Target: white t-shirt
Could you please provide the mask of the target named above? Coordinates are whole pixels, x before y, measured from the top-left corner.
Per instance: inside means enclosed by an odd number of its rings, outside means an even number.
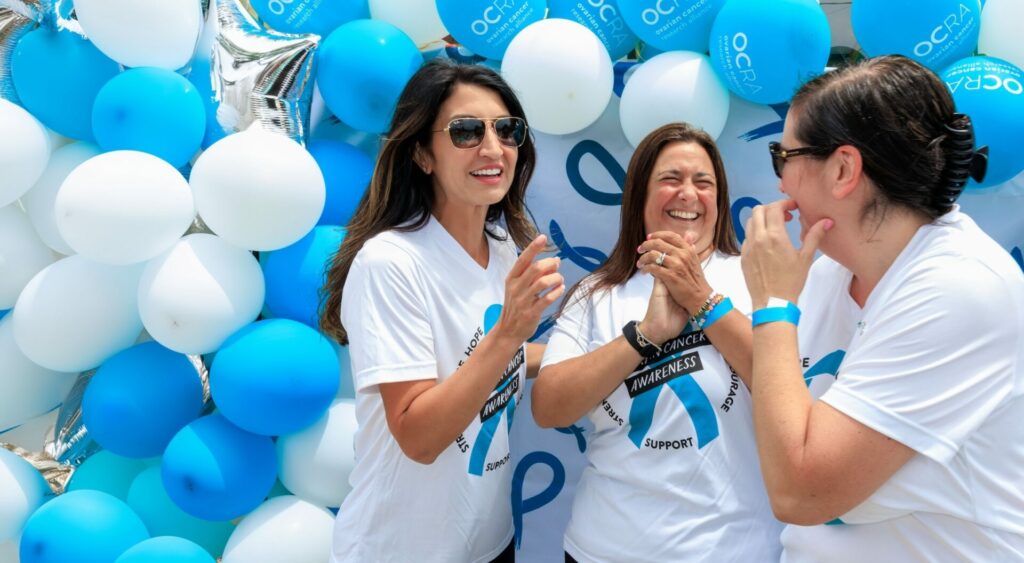
[[[510,494],[512,472],[508,436],[516,406],[521,403],[526,371],[525,345],[521,348],[473,423],[431,465],[422,465],[405,456],[389,430],[378,384],[450,377],[475,348],[500,315],[506,276],[518,256],[513,242],[489,239],[490,256],[487,268],[481,268],[432,216],[422,229],[412,232],[387,231],[368,240],[356,256],[345,284],[341,315],[350,339],[349,349],[356,391],[356,413],[359,426],[355,438],[356,465],[350,479],[353,489],[340,508],[335,528],[333,555],[334,562],[483,562],[495,558],[511,541],[513,530]]]
[[[579,481],[564,544],[567,552],[580,562],[705,561],[727,562],[778,561],[780,524],[773,518],[761,476],[753,433],[750,393],[701,331],[687,330],[665,345],[665,355],[645,362],[587,415],[595,427],[586,452],[588,463]],[[645,317],[654,278],[639,272],[624,284],[594,295],[584,302],[573,299],[558,320],[546,350],[542,365],[550,365],[591,352],[619,336],[625,323]],[[738,311],[749,312],[750,299],[737,258],[715,253],[704,271],[714,290],[730,297]]]
[[[813,393],[831,406],[863,424],[910,447],[918,453],[863,503],[841,517],[842,525],[788,526],[783,534],[785,562],[852,561],[1024,561],[1024,277],[1015,262],[967,216],[955,210],[919,230],[870,295],[862,312],[848,295],[852,274],[833,260],[822,256],[813,266],[800,301],[802,317],[799,329],[802,362]]]

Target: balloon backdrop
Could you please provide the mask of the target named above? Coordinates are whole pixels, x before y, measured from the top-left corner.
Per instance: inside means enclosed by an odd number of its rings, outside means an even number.
[[[623,131],[631,144],[635,147],[650,132],[667,123],[680,121],[687,122],[705,130],[715,139],[720,134],[728,116],[730,100],[728,91],[714,71],[707,57],[696,52],[674,51],[661,54],[640,65],[627,81],[621,97],[620,118]]]
[[[978,42],[981,17],[981,3],[977,0],[930,0],[926,3],[912,0],[858,0],[851,5],[851,21],[854,35],[865,53],[870,56],[890,54],[900,54],[909,57],[938,72],[954,61],[972,54]]]
[[[243,515],[258,507],[270,490],[276,478],[276,461],[274,445],[270,438],[250,433],[235,426],[220,414],[213,414],[194,421],[180,431],[170,442],[162,459],[162,481],[168,495],[178,507],[193,516],[208,520],[229,520]]]
[[[328,410],[315,424],[299,432],[280,437],[277,441],[278,467],[280,481],[295,495],[317,506],[338,507],[350,491],[349,477],[355,465],[355,457],[353,441],[357,426],[355,401],[345,399],[335,401]]]
[[[306,148],[316,161],[324,177],[326,192],[324,209],[317,223],[319,225],[346,225],[354,214],[373,175],[374,163],[364,152],[350,144],[330,139],[314,139],[309,142]]]
[[[251,254],[213,235],[198,233],[184,237],[166,253],[150,261],[145,268],[138,286],[138,307],[142,322],[153,339],[172,350],[187,354],[202,354],[215,351],[230,335],[255,319],[259,313],[265,296],[264,280],[257,261]]]
[[[994,57],[1002,59],[1020,68],[1024,68],[1024,42],[1020,41],[1018,36],[1020,27],[1020,22],[1024,22],[1024,3],[1017,0],[991,0],[982,3],[981,23],[978,41],[978,52]]]
[[[96,140],[105,151],[125,149],[143,151],[164,159],[175,167],[185,166],[199,148],[206,130],[206,118],[203,100],[195,86],[184,77],[172,71],[156,68],[138,68],[129,70],[111,79],[98,93],[93,108],[92,124]]]
[[[84,142],[75,142],[55,149],[51,155],[45,171],[36,183],[20,200],[26,211],[34,228],[44,243],[56,252],[65,255],[76,253],[61,236],[57,225],[57,217],[54,207],[59,189],[68,175],[82,163],[101,153],[95,145]]]
[[[497,2],[493,0],[437,0],[436,4],[441,20],[447,29],[456,40],[473,52],[487,58],[499,60],[503,58],[506,49],[511,41],[521,30],[545,17],[547,5],[546,0],[521,0],[517,2]]]
[[[581,130],[597,120],[607,106],[611,96],[614,78],[611,60],[605,47],[593,33],[578,23],[562,19],[549,19],[532,24],[517,35],[508,46],[501,67],[502,74],[519,97],[531,127],[549,134],[567,134]],[[560,51],[560,57],[550,56],[554,51]]]
[[[957,62],[942,73],[942,77],[953,96],[957,110],[970,116],[975,126],[976,146],[989,146],[989,157],[987,175],[980,185],[972,179],[967,188],[995,186],[1009,180],[1024,170],[1024,75],[1022,70],[1007,62],[993,57],[971,57]]]
[[[273,316],[299,321],[315,328],[319,322],[320,290],[326,281],[326,270],[330,265],[330,260],[339,248],[344,236],[344,228],[330,226],[319,226],[310,231],[307,235],[291,246],[268,253],[262,264],[266,287],[266,306]]]
[[[250,0],[250,5],[263,22],[275,30],[288,33],[314,33],[324,37],[340,25],[352,20],[370,18],[367,0],[336,0],[328,1],[306,0]]]
[[[0,543],[18,539],[29,516],[46,501],[52,492],[40,473],[28,462],[17,455],[0,447]]]
[[[137,266],[113,266],[100,264],[79,256],[71,256],[53,263],[34,276],[20,294],[12,314],[15,340],[26,357],[43,367],[64,372],[83,371],[97,366],[118,351],[132,345],[142,330],[138,307],[137,292],[141,268]]]
[[[172,70],[185,66],[192,57],[201,29],[203,19],[200,2],[195,0],[75,0],[74,5],[76,15],[86,35],[101,51],[112,59],[128,67],[149,66]]]
[[[32,187],[44,172],[50,155],[50,146],[48,134],[42,124],[28,112],[10,101],[0,99],[0,170],[4,170],[4,180],[0,184],[0,207],[6,206],[19,198]]]
[[[152,537],[133,546],[116,559],[113,563],[215,563],[215,559],[200,546],[183,538],[173,537]]]
[[[187,357],[170,350],[151,340],[123,350],[105,362],[91,379],[85,393],[82,405],[82,418],[93,439],[109,451],[126,457],[141,458],[159,456],[171,439],[180,429],[200,415],[203,407],[203,388],[195,369]]]
[[[621,59],[636,47],[638,39],[627,26],[619,10],[617,0],[589,0],[585,2],[574,0],[549,0],[548,18],[561,18],[577,22],[585,27],[595,34],[608,51],[612,61]]]
[[[628,27],[644,42],[662,51],[682,50],[703,52],[706,48],[711,27],[717,14],[727,2],[723,0],[676,0],[667,2],[663,0],[618,0],[618,6]]]
[[[803,83],[824,71],[830,53],[831,35],[827,18],[816,0],[778,0],[769,3],[762,0],[730,0],[719,13],[712,27],[709,48],[712,63],[728,88],[734,93],[750,101],[762,104],[773,104],[789,100]]]
[[[410,38],[396,27],[388,23],[374,20],[357,20],[340,26],[326,38],[320,50],[320,63],[317,75],[317,86],[327,105],[336,116],[355,128],[381,134],[388,128],[397,101],[408,80],[422,64],[423,58]]]
[[[283,496],[270,499],[242,520],[229,540],[224,552],[223,563],[248,563],[311,562],[322,561],[331,550],[334,516],[330,511],[292,496]]]
[[[150,154],[125,150],[101,154],[81,164],[68,175],[57,194],[54,205],[58,229],[63,239],[80,255],[101,263],[118,265],[139,263],[150,259],[168,250],[188,228],[194,217],[193,197],[187,182],[178,171],[166,162]]]
[[[65,491],[75,491],[82,490],[101,491],[117,498],[122,501],[127,501],[130,486],[139,474],[148,467],[145,461],[120,456],[108,451],[99,451],[86,459],[81,465],[77,467],[66,487]]]
[[[0,207],[0,309],[6,309],[13,306],[25,285],[40,271],[55,261],[56,257],[37,235],[26,215],[15,203],[4,207]]]
[[[211,393],[221,412],[229,421],[250,432],[266,435],[281,435],[297,431],[310,425],[321,417],[337,393],[339,368],[337,356],[326,337],[306,325],[287,319],[273,319],[256,322],[235,334],[220,348],[211,367],[210,380]]]
[[[0,431],[5,431],[57,408],[74,384],[76,373],[68,373],[47,369],[33,362],[27,358],[17,345],[14,336],[12,314],[0,318]],[[1,436],[0,441],[11,441]],[[37,450],[41,442],[35,445]]]
[[[323,176],[312,156],[300,145],[284,136],[255,129],[221,139],[203,152],[194,165],[189,181],[194,195],[196,209],[206,225],[226,241],[239,247],[254,250],[273,250],[294,243],[315,225],[323,210],[326,196]]]
[[[369,0],[370,18],[387,22],[402,30],[421,50],[449,34],[440,19],[435,2],[418,0]]]
[[[80,490],[63,494],[39,508],[29,519],[25,526],[20,545],[20,563],[110,563],[130,547],[150,537],[144,525],[124,502],[106,493],[89,490]]]

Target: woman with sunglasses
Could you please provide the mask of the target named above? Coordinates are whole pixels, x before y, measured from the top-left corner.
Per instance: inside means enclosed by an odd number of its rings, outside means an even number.
[[[563,289],[557,258],[534,260],[545,247],[544,236],[537,236],[524,208],[524,192],[534,168],[535,153],[520,104],[507,84],[491,69],[436,60],[427,63],[410,79],[401,96],[368,189],[328,273],[322,329],[343,344],[348,344],[357,396],[356,466],[350,479],[353,488],[338,512],[332,562],[430,561],[449,563],[514,560],[508,433],[528,375],[535,373],[543,348],[525,343],[535,332],[543,310],[561,296]]]
[[[753,302],[754,416],[764,480],[776,515],[790,524],[783,533],[784,561],[1024,561],[1024,423],[1024,276],[1011,257],[954,204],[969,178],[983,179],[985,151],[975,151],[971,119],[956,112],[950,93],[937,76],[911,59],[887,55],[823,75],[806,84],[793,98],[780,144],[770,148],[785,200],[755,209],[747,226],[742,265]],[[798,210],[803,246],[793,247],[784,226]],[[817,248],[825,254],[811,265]]]
[[[547,347],[541,371],[531,393],[534,418],[542,426],[562,428],[586,415],[595,427],[587,449],[588,464],[579,482],[564,542],[566,562],[769,561],[778,557],[780,524],[773,518],[757,464],[750,407],[751,327],[745,313],[751,307],[739,263],[724,165],[713,139],[705,132],[677,122],[654,130],[639,144],[629,164],[624,187],[619,238],[606,263],[570,290]]]

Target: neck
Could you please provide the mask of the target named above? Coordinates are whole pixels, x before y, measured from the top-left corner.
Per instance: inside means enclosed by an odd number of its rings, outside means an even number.
[[[455,209],[451,206],[436,206],[431,212],[443,227],[474,260],[483,267],[487,266],[489,255],[489,248],[484,231],[486,220],[487,207],[482,207],[469,209],[463,208]]]

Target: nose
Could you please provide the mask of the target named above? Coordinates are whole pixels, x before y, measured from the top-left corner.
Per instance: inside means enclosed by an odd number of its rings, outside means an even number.
[[[686,201],[695,201],[697,198],[697,190],[695,185],[689,181],[685,181],[681,186],[678,192],[678,196],[681,200]]]
[[[481,156],[497,160],[502,156],[503,152],[502,145],[499,140],[492,121],[486,124],[485,128],[484,137],[479,148]]]

